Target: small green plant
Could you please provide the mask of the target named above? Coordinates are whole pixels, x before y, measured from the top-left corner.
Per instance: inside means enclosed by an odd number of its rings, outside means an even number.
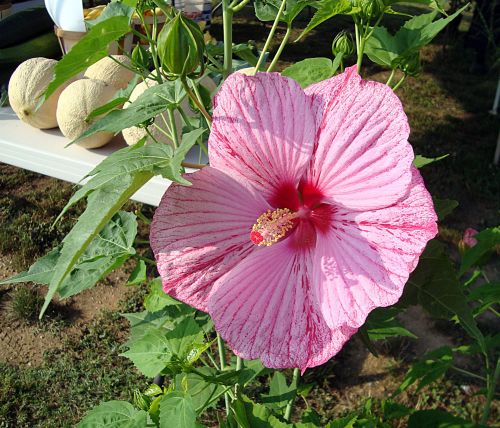
[[[30,322],[37,322],[39,312],[42,308],[44,299],[40,294],[37,289],[27,286],[23,286],[14,289],[11,294],[11,299],[7,304],[10,315],[15,319]]]

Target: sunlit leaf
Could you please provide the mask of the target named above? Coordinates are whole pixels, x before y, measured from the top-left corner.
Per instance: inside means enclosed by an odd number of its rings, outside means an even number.
[[[180,391],[174,391],[167,394],[161,399],[160,406],[160,428],[170,428],[174,427],[179,428],[195,428],[196,420],[197,415],[191,395]]]
[[[135,409],[133,405],[127,402],[126,401],[111,401],[105,402],[90,410],[81,421],[77,425],[78,428],[143,428],[146,426],[147,418],[147,412]]]

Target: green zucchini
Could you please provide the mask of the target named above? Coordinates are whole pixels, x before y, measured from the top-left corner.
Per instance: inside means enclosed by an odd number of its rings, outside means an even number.
[[[39,35],[44,34],[52,30],[53,32],[54,24],[46,9],[44,7],[40,8],[33,8],[20,11],[7,17],[0,21],[0,49],[17,45],[33,38]]]
[[[5,64],[20,63],[28,59],[35,57],[53,58],[57,59],[61,57],[61,52],[58,40],[54,33],[51,32],[34,38],[18,45],[2,49],[0,49],[0,64]]]

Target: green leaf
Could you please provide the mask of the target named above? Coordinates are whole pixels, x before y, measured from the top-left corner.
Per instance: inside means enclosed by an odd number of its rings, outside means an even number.
[[[192,428],[196,427],[196,421],[197,413],[196,413],[192,398],[189,394],[178,391],[173,391],[163,397],[160,403],[160,428],[170,428],[174,427],[179,428]]]
[[[381,404],[382,410],[384,417],[384,419],[389,420],[399,419],[409,415],[415,410],[406,406],[391,400],[383,400]]]
[[[46,100],[61,85],[77,74],[83,71],[96,62],[108,55],[108,45],[112,42],[118,39],[130,31],[129,22],[129,18],[124,16],[115,16],[97,24],[59,61],[55,68],[55,74],[53,79],[48,86],[44,95]]]
[[[296,388],[292,384],[288,385],[285,377],[280,371],[275,371],[270,383],[270,389],[268,394],[262,394],[262,402],[272,409],[276,411],[281,411],[285,408],[287,404],[296,394]]]
[[[145,428],[147,421],[147,412],[135,409],[129,402],[113,400],[115,401],[111,401],[105,402],[90,410],[81,421],[77,425],[78,428]]]
[[[447,346],[443,346],[430,352],[422,357],[422,359],[413,364],[413,366],[408,370],[402,383],[395,392],[394,395],[395,396],[406,390],[409,386],[417,382],[419,382],[417,391],[421,390],[424,386],[428,385],[443,376],[446,372],[453,364],[453,353],[451,348]]]
[[[352,11],[353,9],[351,2],[348,0],[322,0],[316,4],[318,9],[313,17],[301,34],[297,40],[300,40],[304,35],[308,33],[322,23],[327,20],[335,16],[340,14],[344,14]]]
[[[209,403],[215,396],[221,393],[225,388],[221,385],[215,384],[208,382],[195,373],[185,373],[175,376],[176,389],[180,389],[182,382],[187,382],[187,391],[192,398],[194,406],[198,413],[209,407],[213,407],[217,405],[218,400]],[[207,376],[213,376],[217,373],[215,369],[208,367],[202,367],[197,369],[197,371]]]
[[[377,64],[386,66],[395,69],[407,58],[414,54],[421,48],[431,42],[438,33],[446,27],[449,23],[463,12],[469,6],[467,5],[462,8],[450,16],[433,21],[437,14],[437,11],[416,16],[407,21],[393,37],[384,27],[375,27],[371,36],[367,41],[365,47],[365,52],[370,59]]]
[[[338,68],[339,64],[335,64],[331,59],[320,57],[318,58],[308,58],[298,62],[288,67],[282,71],[282,75],[289,77],[295,80],[304,88],[314,83],[316,83],[329,78],[333,76]]]
[[[134,12],[134,8],[127,5],[121,2],[114,1],[108,4],[97,18],[92,20],[86,20],[85,23],[88,28],[91,28],[100,23],[104,21],[113,17],[120,16],[124,16],[130,18]]]
[[[137,230],[137,223],[133,214],[119,211],[105,226],[101,232],[94,238],[64,281],[58,291],[61,298],[67,298],[93,286],[110,272],[123,264],[131,255],[135,254],[133,244]],[[56,248],[40,259],[31,267],[29,271],[18,275],[10,280],[4,281],[0,283],[31,281],[47,285],[52,281],[54,272],[61,255],[60,249]]]
[[[450,214],[454,211],[454,210],[459,204],[457,201],[448,199],[439,199],[433,197],[433,201],[434,207],[438,216],[438,220],[441,221]]]
[[[10,278],[0,281],[0,285],[9,284],[28,282],[33,282],[41,284],[48,284],[53,275],[53,270],[60,255],[60,248],[55,248],[44,256],[40,258],[30,267],[28,271],[20,273]]]
[[[239,398],[231,403],[231,409],[235,419],[237,422],[239,427],[246,428],[280,428],[290,426],[273,417],[269,409],[263,405],[255,403],[246,396],[242,394]]]
[[[118,90],[115,94],[112,99],[105,104],[97,108],[90,113],[85,120],[89,121],[92,119],[107,113],[112,110],[119,108],[128,100],[139,79],[139,75],[135,75],[129,83],[126,88]]]
[[[137,223],[135,214],[119,211],[111,219],[90,243],[82,255],[78,260],[70,274],[63,282],[58,291],[61,298],[67,298],[93,286],[113,270],[120,266],[131,256],[136,253],[133,247],[134,240],[137,232]]]
[[[40,315],[42,317],[54,295],[59,289],[91,242],[104,227],[113,216],[131,196],[151,178],[153,174],[149,172],[145,172],[126,176],[112,182],[113,186],[104,187],[94,191],[89,195],[87,208],[80,217],[75,225],[64,239],[59,259],[54,269],[54,274],[51,280]]]
[[[153,377],[160,373],[170,362],[173,355],[170,349],[170,345],[163,329],[150,329],[139,338],[125,343],[129,350],[120,355],[130,359],[139,371],[148,377]]]
[[[353,428],[358,419],[358,415],[349,415],[344,417],[333,420],[328,423],[325,428]],[[373,425],[369,425],[367,426],[371,426]]]
[[[73,144],[95,133],[104,131],[116,134],[124,129],[141,124],[170,109],[174,109],[178,107],[186,94],[179,80],[174,81],[169,81],[147,88],[138,98],[128,105],[126,109],[120,109],[114,110],[105,116],[97,120],[82,134],[75,140],[69,144]]]
[[[370,313],[364,326],[365,329],[370,340],[381,340],[388,337],[401,336],[416,338],[416,336],[401,325],[395,318],[400,311],[398,308],[378,308]]]
[[[443,245],[436,240],[431,240],[420,258],[418,266],[411,275],[404,291],[401,303],[414,304],[419,303],[432,315],[438,318],[451,319],[455,314],[468,334],[480,343],[484,345],[484,338],[476,324],[461,285],[457,278],[453,265],[449,258],[444,254]]]
[[[467,249],[463,256],[459,274],[460,277],[462,275],[471,267],[480,262],[482,258],[495,248],[496,246],[500,245],[500,227],[494,227],[483,230],[474,236],[478,243],[473,247]]]
[[[156,312],[161,310],[168,306],[177,305],[183,304],[176,300],[164,292],[162,286],[162,281],[159,276],[149,283],[149,292],[146,296],[144,300],[144,307],[150,312]]]
[[[421,427],[430,428],[486,428],[486,425],[479,425],[452,415],[446,411],[436,409],[432,410],[422,410],[414,412],[410,417],[408,421],[408,428],[423,428]]]
[[[203,343],[204,334],[202,329],[196,321],[192,318],[184,318],[175,328],[167,333],[166,337],[170,348],[173,354],[177,356],[181,360],[185,360],[189,355],[195,346],[195,345]]]
[[[420,155],[416,155],[413,164],[416,168],[421,168],[427,165],[441,160],[446,158],[450,155],[448,154],[434,158],[427,158]]]
[[[255,0],[254,5],[256,17],[261,21],[274,21],[281,5],[281,0]],[[286,0],[286,5],[281,17],[280,21],[284,22],[290,25],[305,7],[315,4],[316,0]]]
[[[141,284],[147,281],[146,267],[146,263],[142,260],[138,260],[136,266],[132,272],[126,284],[127,286],[131,286]]]

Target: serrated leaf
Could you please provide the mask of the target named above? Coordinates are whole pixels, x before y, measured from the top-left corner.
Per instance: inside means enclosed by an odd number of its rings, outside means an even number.
[[[270,389],[268,394],[262,394],[262,399],[261,401],[269,407],[276,411],[280,411],[284,409],[289,401],[296,395],[296,388],[292,384],[288,385],[286,378],[281,372],[275,371],[271,380],[270,385]]]
[[[57,64],[54,71],[55,74],[53,79],[48,86],[44,94],[46,100],[59,86],[101,59],[108,55],[108,45],[112,42],[118,39],[130,31],[129,22],[129,18],[124,16],[115,16],[104,21],[94,26]]]
[[[468,4],[451,15],[434,21],[437,11],[426,14],[417,15],[406,22],[398,31],[394,36],[389,33],[385,27],[375,27],[371,36],[367,41],[365,47],[365,52],[370,59],[377,64],[386,66],[395,69],[407,58],[432,41],[437,34],[447,26],[450,22],[461,14],[468,6]]]
[[[139,371],[148,377],[153,377],[160,373],[171,361],[173,354],[170,348],[169,342],[164,332],[160,329],[150,329],[139,338],[125,343],[129,350],[120,355],[130,359]]]
[[[416,336],[401,325],[395,318],[399,311],[397,308],[378,308],[371,312],[368,317],[364,327],[370,340],[381,340],[389,337],[402,336],[416,338]]]
[[[477,241],[476,245],[466,250],[463,256],[459,274],[459,276],[463,275],[466,271],[477,263],[490,251],[500,244],[500,227],[494,227],[483,230],[474,236]]]
[[[162,286],[162,281],[159,276],[149,283],[149,292],[146,296],[144,300],[144,305],[147,310],[151,312],[156,312],[163,309],[168,306],[181,305],[182,303],[176,300],[164,292]]]
[[[113,401],[104,402],[98,406],[91,409],[77,425],[78,428],[145,428],[147,421],[147,412],[135,409],[133,405],[124,401],[113,400]]]
[[[300,40],[304,35],[308,33],[322,23],[327,20],[335,16],[340,14],[344,14],[350,12],[353,8],[351,2],[348,0],[323,0],[318,2],[316,6],[318,9],[311,20],[301,34],[297,40]]]
[[[126,88],[118,90],[110,101],[94,110],[87,116],[85,120],[88,121],[96,117],[103,115],[116,108],[118,108],[126,102],[129,98],[139,79],[139,75],[135,75],[129,83]]]
[[[128,280],[126,284],[127,286],[131,286],[141,284],[147,281],[146,266],[145,262],[142,260],[138,260],[136,266],[130,275]]]
[[[137,223],[133,214],[119,211],[104,227],[88,246],[86,250],[80,257],[70,273],[63,282],[58,291],[61,298],[67,298],[93,286],[101,279],[105,277],[110,271],[122,265],[131,255],[135,254],[133,244],[137,230]],[[27,271],[0,283],[19,282],[30,281],[48,285],[53,278],[55,268],[60,258],[60,249],[56,248],[40,259]]]
[[[60,256],[54,270],[40,315],[42,317],[54,295],[59,289],[73,269],[75,265],[92,241],[114,215],[134,193],[152,177],[152,173],[146,172],[121,177],[119,180],[115,180],[112,187],[100,188],[89,194],[87,208],[79,218],[75,225],[64,239]]]
[[[189,394],[178,391],[174,391],[165,395],[160,402],[160,428],[170,428],[174,427],[179,428],[194,428],[196,425],[196,419],[197,415],[192,398]]]
[[[337,70],[340,64],[340,60],[331,62],[333,61],[328,58],[308,58],[298,62],[288,67],[282,71],[282,75],[294,79],[304,88],[314,83],[316,83],[329,78],[333,76]],[[341,58],[339,55],[335,58]]]
[[[473,311],[475,317],[489,309],[493,305],[500,303],[500,282],[491,282],[489,283],[483,284],[473,289],[468,295],[468,300],[471,302],[479,302],[480,304],[475,307]]]
[[[432,163],[439,161],[448,157],[450,155],[448,154],[434,158],[430,158],[424,157],[420,155],[416,155],[413,164],[416,168],[421,168]]]
[[[180,384],[183,378],[187,380],[187,391],[192,396],[193,404],[198,413],[207,408],[213,407],[217,404],[217,400],[210,402],[217,395],[224,391],[224,386],[215,384],[206,381],[196,373],[178,374],[175,378],[176,389],[180,389]],[[208,367],[202,367],[197,369],[197,371],[207,376],[213,376],[217,373],[215,369]]]
[[[14,276],[1,281],[0,280],[0,285],[27,282],[33,282],[41,284],[48,284],[53,275],[54,268],[60,255],[60,248],[55,248],[44,256],[40,258],[30,267],[28,271],[20,273]]]
[[[333,420],[328,423],[325,428],[353,428],[358,419],[358,415],[349,415],[344,417]],[[372,425],[367,425],[370,426]]]
[[[98,119],[82,134],[76,139],[69,144],[73,144],[81,140],[98,132],[110,132],[116,134],[124,129],[144,123],[162,113],[177,108],[186,95],[186,93],[179,80],[174,81],[167,81],[161,84],[155,85],[148,88],[135,100],[124,109],[113,110],[105,116]]]
[[[108,4],[97,18],[92,20],[86,20],[85,23],[88,28],[91,28],[100,23],[106,20],[116,16],[124,16],[130,18],[134,12],[134,8],[127,5],[121,2],[112,2]]]
[[[421,390],[424,386],[428,385],[443,376],[446,372],[453,364],[453,353],[451,348],[447,346],[443,346],[430,352],[425,355],[408,370],[402,383],[395,392],[394,395],[395,396],[406,390],[410,386],[419,381],[417,391]]]
[[[167,333],[166,337],[172,353],[182,360],[186,359],[188,355],[195,345],[203,343],[204,334],[202,329],[194,319],[190,317],[191,318],[185,318],[173,329]]]
[[[256,17],[261,21],[274,21],[277,15],[282,2],[279,0],[254,0],[254,6]],[[294,20],[305,7],[315,4],[317,2],[313,0],[286,0],[286,4],[285,9],[282,14],[280,20],[281,21],[291,25]]]
[[[411,414],[415,409],[407,407],[406,406],[391,400],[383,400],[381,404],[383,414],[385,420],[390,420],[399,419],[407,416]]]
[[[231,409],[234,417],[237,422],[239,427],[246,428],[278,428],[287,427],[288,425],[273,417],[269,409],[263,405],[255,403],[246,396],[242,394],[239,398],[231,403]]]
[[[471,421],[467,421],[458,417],[454,416],[447,412],[442,410],[435,409],[433,410],[420,410],[413,413],[408,420],[408,428],[423,428],[421,427],[430,428],[488,428],[484,425],[478,425]]]
[[[452,262],[444,253],[442,244],[436,240],[431,240],[422,255],[415,271],[411,274],[404,291],[400,304],[420,304],[432,315],[439,318],[450,319],[454,316],[457,316],[463,328],[477,341],[484,344],[484,338],[476,324],[461,285],[457,278]]]
[[[438,220],[441,221],[454,211],[454,210],[459,204],[457,201],[448,199],[439,199],[433,197],[433,202],[435,210],[438,216]]]

